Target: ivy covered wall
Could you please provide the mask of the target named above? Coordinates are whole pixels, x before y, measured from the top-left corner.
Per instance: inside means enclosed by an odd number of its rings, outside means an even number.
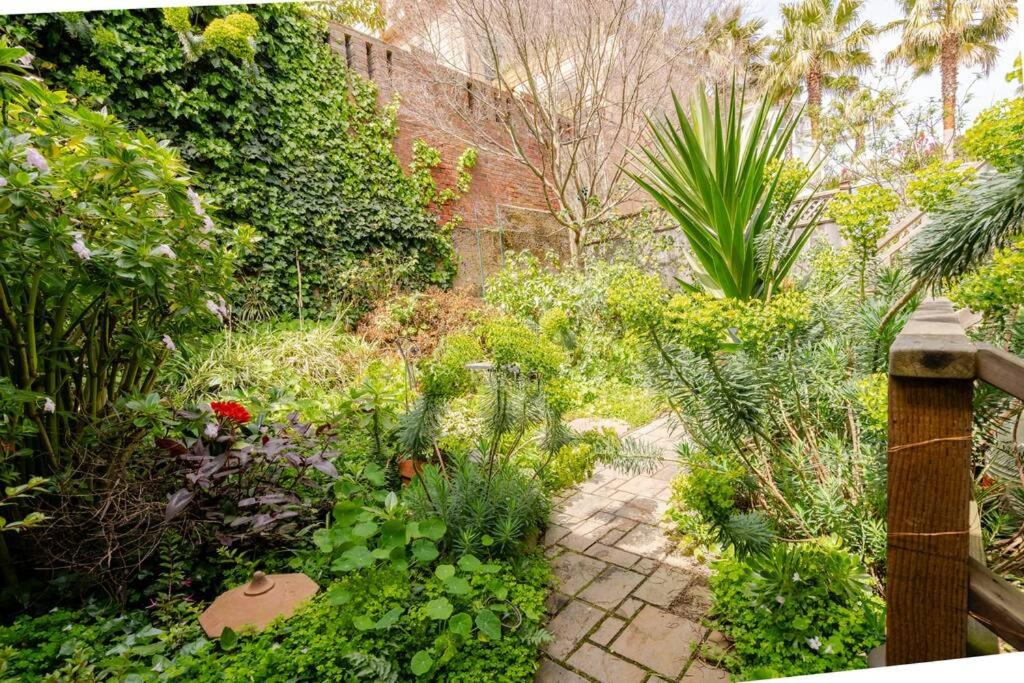
[[[447,284],[454,274],[450,237],[422,198],[419,186],[403,170],[392,149],[396,131],[394,106],[378,107],[375,86],[348,69],[326,44],[326,23],[296,4],[197,8],[164,15],[159,9],[0,17],[0,31],[35,54],[34,68],[45,78],[81,97],[104,103],[120,117],[172,141],[201,180],[200,192],[216,207],[217,220],[252,225],[262,239],[244,263],[235,302],[239,311],[250,316],[294,314],[298,307],[300,274],[306,315],[330,313],[344,295],[341,287],[364,256],[385,249],[389,273],[408,285]],[[256,22],[229,20],[240,12],[247,12]]]

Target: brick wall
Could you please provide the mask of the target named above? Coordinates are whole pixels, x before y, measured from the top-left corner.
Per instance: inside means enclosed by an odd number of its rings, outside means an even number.
[[[487,144],[487,139],[506,140],[507,132],[501,123],[478,117],[473,127],[465,126],[458,117],[436,118],[454,105],[470,107],[482,97],[497,97],[495,91],[486,83],[428,63],[423,57],[336,23],[331,23],[329,40],[332,48],[345,58],[350,67],[377,84],[384,103],[397,91],[402,101],[398,111],[398,135],[395,142],[395,153],[404,164],[410,163],[413,140],[422,139],[441,152],[442,161],[435,175],[441,187],[454,183],[454,164],[459,155],[469,146],[477,148],[478,156],[470,190],[453,209],[465,219],[452,237],[460,267],[455,287],[479,292],[486,276],[501,268],[504,250],[528,248],[536,252],[552,251],[564,255],[568,245],[568,235],[549,214],[540,181],[520,160],[497,151]],[[539,154],[528,149],[527,154]]]

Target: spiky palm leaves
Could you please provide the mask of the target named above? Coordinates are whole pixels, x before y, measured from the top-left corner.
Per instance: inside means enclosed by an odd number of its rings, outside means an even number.
[[[777,110],[765,96],[747,118],[745,94],[733,87],[726,92],[716,90],[712,104],[701,89],[687,110],[676,98],[674,115],[650,124],[653,142],[638,161],[638,170],[630,176],[677,222],[686,237],[693,252],[691,263],[700,287],[719,296],[738,298],[769,297],[786,280],[810,234],[810,227],[796,228],[808,217],[808,226],[815,224],[815,216],[804,216],[810,204],[805,200],[790,215],[779,211],[775,201],[780,173],[771,174],[769,166],[783,158],[800,116],[787,105]],[[786,240],[766,240],[772,248],[763,250],[766,233],[783,234]]]

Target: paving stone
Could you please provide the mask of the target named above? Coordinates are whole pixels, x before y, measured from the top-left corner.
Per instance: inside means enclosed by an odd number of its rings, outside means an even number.
[[[588,643],[584,643],[579,649],[568,661],[569,664],[597,680],[603,683],[640,683],[646,677],[646,673],[638,667]]]
[[[553,639],[548,645],[546,650],[549,655],[557,659],[564,659],[597,623],[604,615],[603,611],[577,600],[568,605],[548,623],[547,630],[552,634]]]
[[[613,511],[618,516],[627,518],[640,523],[645,523],[654,525],[659,523],[668,507],[667,502],[646,497],[638,496],[623,504]]]
[[[684,683],[729,683],[729,676],[727,672],[721,669],[703,663],[696,660],[689,668],[681,680]]]
[[[544,552],[545,557],[551,559],[562,553],[564,549],[556,545],[554,545],[546,548]]]
[[[617,490],[612,492],[607,496],[612,500],[622,502],[627,502],[633,499],[636,495],[625,491]]]
[[[641,573],[649,575],[650,574],[661,565],[658,561],[651,558],[643,558],[633,566],[632,569]]]
[[[555,558],[551,564],[553,573],[558,581],[558,588],[567,595],[572,595],[576,593],[604,570],[607,565],[601,561],[569,551]]]
[[[660,560],[665,556],[671,546],[660,529],[651,525],[640,523],[614,545],[619,548],[628,552]]]
[[[546,529],[543,541],[545,546],[549,546],[559,541],[561,538],[570,533],[570,529],[557,524],[552,524]]]
[[[674,611],[680,611],[694,618],[699,619],[706,615],[711,607],[713,600],[713,595],[709,587],[702,585],[695,580],[678,598],[675,605],[673,605]]]
[[[692,575],[662,565],[655,570],[633,594],[636,597],[649,603],[662,607],[667,608],[693,583],[694,579]]]
[[[642,475],[638,475],[619,487],[620,490],[643,496],[652,496],[663,491],[666,485],[664,481]]]
[[[618,617],[613,616],[609,616],[588,639],[600,645],[605,646],[619,633],[626,622]]]
[[[700,642],[703,635],[703,628],[694,622],[679,616],[648,605],[641,611],[613,642],[611,650],[627,658],[640,663],[661,675],[673,679],[677,678],[690,658],[691,652]]]
[[[569,528],[575,526],[585,520],[560,510],[556,510],[550,517],[551,523],[560,525]]]
[[[544,658],[534,678],[535,683],[587,683],[586,679],[556,663],[549,659]]]
[[[605,544],[601,542],[596,542],[586,552],[586,554],[597,559],[626,568],[632,567],[637,561],[641,559],[639,556]],[[611,530],[610,534],[619,534],[620,536],[624,533],[620,530]]]
[[[670,482],[680,473],[680,466],[674,463],[668,463],[652,475],[652,478],[658,479],[666,482]]]
[[[634,616],[640,609],[644,605],[641,601],[631,597],[625,600],[616,608],[615,613],[620,616],[628,620]]]
[[[626,531],[621,529],[612,528],[599,539],[599,543],[606,545],[612,545],[622,538]]]
[[[596,512],[600,512],[608,504],[608,500],[602,496],[596,496],[592,494],[578,494],[562,503],[562,510],[565,514],[582,519],[588,519]]]
[[[581,433],[589,431],[609,429],[613,430],[617,436],[622,437],[629,431],[629,424],[622,420],[603,418],[582,417],[570,421],[567,426],[574,431]]]
[[[610,567],[581,592],[578,597],[605,609],[612,609],[628,596],[633,589],[644,579],[643,575],[616,567]]]
[[[545,604],[548,615],[552,616],[561,610],[566,605],[571,602],[571,598],[557,591],[550,591],[545,599]]]
[[[661,559],[662,564],[686,571],[697,576],[706,577],[710,575],[710,571],[708,567],[702,564],[691,556],[682,554],[674,549]]]
[[[583,552],[597,541],[585,534],[578,534],[574,532],[570,532],[569,534],[560,539],[559,544],[564,547],[577,552]]]

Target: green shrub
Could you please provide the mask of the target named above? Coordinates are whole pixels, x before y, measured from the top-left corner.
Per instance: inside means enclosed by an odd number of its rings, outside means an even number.
[[[167,24],[159,10],[108,11],[85,14],[40,14],[0,17],[0,30],[19,37],[41,62],[53,66],[42,75],[60,84],[72,83],[76,69],[87,68],[106,79],[110,110],[160,139],[172,139],[202,180],[203,194],[227,226],[251,224],[262,238],[258,252],[244,260],[238,300],[264,317],[297,313],[301,267],[302,299],[307,316],[323,313],[345,304],[345,281],[366,255],[381,252],[399,255],[400,266],[376,273],[376,282],[397,285],[447,284],[454,272],[450,239],[431,209],[425,208],[420,185],[403,171],[392,147],[396,131],[396,104],[377,108],[377,87],[345,68],[344,59],[328,47],[324,22],[300,4],[246,6],[244,15],[229,7],[203,7],[172,11]],[[190,26],[205,27],[205,37],[191,35]]]
[[[1024,240],[1019,240],[1008,247],[996,250],[993,254],[990,261],[961,278],[952,289],[950,296],[956,303],[996,319],[1004,319],[1024,304]]]
[[[506,368],[516,366],[523,373],[536,373],[542,377],[552,376],[565,361],[565,354],[558,345],[529,328],[525,323],[509,318],[497,318],[482,324],[482,335],[491,359],[495,365]]]
[[[929,212],[953,198],[959,188],[969,184],[977,174],[975,170],[956,161],[945,161],[937,159],[915,172],[914,177],[907,185],[906,191],[907,199],[915,206],[925,212]]]
[[[847,551],[836,540],[820,539],[801,543],[778,543],[765,553],[740,560],[730,554],[714,563],[711,581],[714,602],[712,617],[722,631],[734,644],[728,663],[733,672],[745,678],[768,678],[865,668],[867,652],[884,640],[884,603],[873,591],[870,578],[865,574],[856,557]]]
[[[859,264],[861,297],[865,297],[866,269],[867,265],[877,254],[879,241],[885,236],[893,214],[899,206],[899,197],[893,190],[877,185],[866,185],[849,194],[844,193],[835,195],[829,203],[826,210],[828,215],[839,227],[840,236],[847,242],[847,249],[852,252]]]
[[[474,382],[471,371],[465,367],[468,363],[481,361],[484,357],[482,348],[478,340],[472,335],[463,333],[449,336],[437,348],[430,361],[422,366],[422,376],[421,381],[423,393],[428,396],[447,399],[453,398],[469,390]]]
[[[1019,168],[1024,150],[1024,98],[1014,98],[1002,101],[980,113],[972,125],[963,135],[961,146],[965,154],[970,157],[987,161],[1000,171],[1009,171]]]
[[[592,476],[596,459],[596,454],[592,446],[584,441],[564,446],[557,451],[548,465],[543,471],[542,477],[546,488],[553,491],[560,490],[584,481]]]

